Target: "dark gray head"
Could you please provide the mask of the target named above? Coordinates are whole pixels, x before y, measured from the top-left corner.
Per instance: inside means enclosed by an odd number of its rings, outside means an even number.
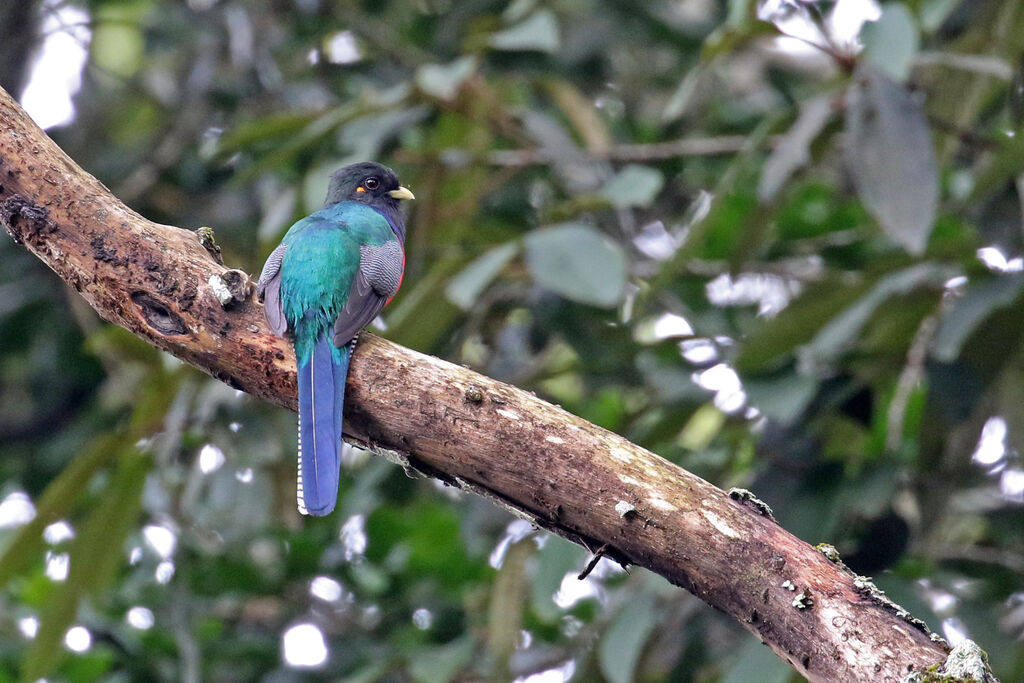
[[[399,201],[414,198],[412,192],[401,186],[394,172],[389,168],[375,162],[362,162],[341,168],[332,174],[325,202],[325,207],[344,201],[355,201],[367,204],[380,212],[387,218],[398,235],[404,242],[405,233],[404,220],[399,205]]]

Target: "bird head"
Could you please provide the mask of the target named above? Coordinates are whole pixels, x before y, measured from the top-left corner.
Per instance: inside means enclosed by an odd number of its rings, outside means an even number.
[[[397,212],[399,200],[414,199],[413,193],[405,187],[401,186],[394,172],[389,168],[375,162],[363,162],[344,167],[333,173],[330,180],[325,207],[343,201],[358,201],[382,210],[389,214]]]

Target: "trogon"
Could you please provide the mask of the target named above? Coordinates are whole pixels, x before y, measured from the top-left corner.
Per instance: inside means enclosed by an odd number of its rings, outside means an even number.
[[[405,224],[399,201],[415,198],[410,190],[400,185],[393,171],[379,163],[367,162],[343,167],[331,176],[324,208],[296,222],[269,256],[258,280],[257,293],[264,302],[266,319],[273,333],[292,340],[297,362],[299,421],[297,500],[300,513],[321,516],[329,514],[335,507],[339,485],[343,406],[347,371],[358,333],[373,320],[399,289],[404,269]]]

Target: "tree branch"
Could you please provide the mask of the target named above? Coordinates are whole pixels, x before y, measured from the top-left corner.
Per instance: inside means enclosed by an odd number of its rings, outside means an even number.
[[[733,617],[811,681],[898,681],[943,660],[946,651],[918,620],[911,618],[839,563],[777,526],[766,507],[745,493],[730,495],[652,453],[528,393],[449,363],[364,333],[351,364],[346,405],[346,438],[460,488],[479,493],[546,529],[617,560],[647,567]],[[193,232],[148,221],[122,204],[97,180],[79,168],[28,117],[12,98],[0,89],[0,218],[13,238],[25,245],[85,298],[100,316],[234,387],[293,410],[296,396],[293,354],[286,343],[269,332],[245,274],[216,263]]]

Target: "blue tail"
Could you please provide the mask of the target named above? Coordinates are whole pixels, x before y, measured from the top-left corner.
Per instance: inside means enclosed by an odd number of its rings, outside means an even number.
[[[298,479],[297,496],[299,512],[321,517],[333,511],[338,495],[340,463],[339,455],[342,433],[342,418],[346,378],[351,354],[351,345],[338,349],[334,347],[328,330],[319,336],[308,359],[298,363],[299,429]]]

